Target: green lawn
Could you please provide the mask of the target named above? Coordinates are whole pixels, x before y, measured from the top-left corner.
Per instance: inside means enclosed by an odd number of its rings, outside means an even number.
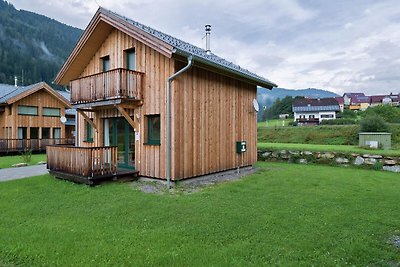
[[[400,156],[400,150],[393,150],[371,149],[364,149],[357,146],[343,145],[327,145],[305,144],[279,143],[258,143],[257,146],[260,149],[268,149],[277,150],[275,149],[284,150],[303,150],[325,152],[337,152],[348,153],[371,154],[376,154],[390,156]]]
[[[8,168],[12,167],[13,164],[22,163],[23,161],[23,160],[20,155],[15,155],[17,156],[0,156],[0,168]],[[46,154],[33,154],[31,160],[30,165],[34,165],[41,161],[46,161]]]
[[[267,123],[266,121],[260,122],[257,123],[257,127],[267,127],[284,126],[288,126],[291,121],[292,123],[293,119],[274,119],[272,120],[267,120]]]
[[[128,184],[108,184],[92,188],[54,179],[47,175],[33,178],[0,183],[0,265],[47,266],[248,266],[270,265],[291,266],[341,266],[345,265],[366,266],[397,266],[400,262],[400,252],[389,241],[396,235],[400,235],[399,195],[400,181],[398,175],[393,173],[315,165],[301,165],[278,163],[259,163],[260,171],[239,181],[226,183],[191,194],[145,194],[134,189]]]

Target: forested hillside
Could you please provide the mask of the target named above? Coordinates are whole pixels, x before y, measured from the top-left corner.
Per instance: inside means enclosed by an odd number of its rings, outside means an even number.
[[[82,32],[82,30],[63,24],[47,17],[23,10],[16,10],[14,6],[2,0],[0,0],[0,83],[14,84],[14,76],[18,76],[19,84],[26,85],[41,81],[45,81],[51,83],[62,64],[71,51]]]

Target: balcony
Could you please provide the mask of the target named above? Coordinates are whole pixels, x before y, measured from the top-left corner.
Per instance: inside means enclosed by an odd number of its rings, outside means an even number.
[[[142,89],[144,85],[144,73],[125,69],[118,68],[116,69],[88,76],[77,79],[70,82],[71,96],[71,102],[76,107],[94,106],[99,105],[99,106],[106,105],[106,103],[115,104],[125,100],[142,100]]]
[[[46,146],[51,145],[59,144],[64,145],[73,145],[75,140],[70,138],[54,138],[50,139],[0,139],[0,153],[10,153],[28,151],[38,152],[46,150]]]

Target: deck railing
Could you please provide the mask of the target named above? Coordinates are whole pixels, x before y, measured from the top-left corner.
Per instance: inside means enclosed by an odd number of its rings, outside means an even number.
[[[50,139],[0,139],[0,153],[16,152],[26,151],[30,150],[35,151],[44,151],[47,145],[53,145],[57,144],[66,145],[74,145],[74,138],[52,138]]]
[[[115,175],[117,171],[117,146],[109,147],[81,147],[52,145],[47,147],[46,151],[47,157],[47,168],[52,171],[56,171],[79,176],[86,177],[97,177],[111,175]]]
[[[106,100],[126,98],[133,99],[142,99],[142,89],[144,85],[144,73],[120,68],[112,70],[88,76],[77,79],[70,82],[71,96],[71,100],[72,104],[80,104]]]

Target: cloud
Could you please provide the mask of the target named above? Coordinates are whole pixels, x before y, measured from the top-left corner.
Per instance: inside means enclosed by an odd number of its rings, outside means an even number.
[[[282,87],[293,88],[318,88],[327,89],[340,93],[344,91],[363,91],[368,94],[379,93],[383,90],[399,90],[400,78],[396,70],[400,69],[400,11],[397,0],[383,0],[379,1],[367,0],[308,1],[304,0],[254,0],[250,1],[204,0],[179,1],[175,0],[138,0],[134,1],[96,0],[100,5],[145,24],[201,47],[206,47],[203,38],[205,24],[212,24],[211,41],[211,48],[213,52],[241,66],[268,78]],[[38,0],[11,0],[16,7],[43,14],[68,24],[84,28],[98,7],[95,1],[71,0],[58,1]]]

